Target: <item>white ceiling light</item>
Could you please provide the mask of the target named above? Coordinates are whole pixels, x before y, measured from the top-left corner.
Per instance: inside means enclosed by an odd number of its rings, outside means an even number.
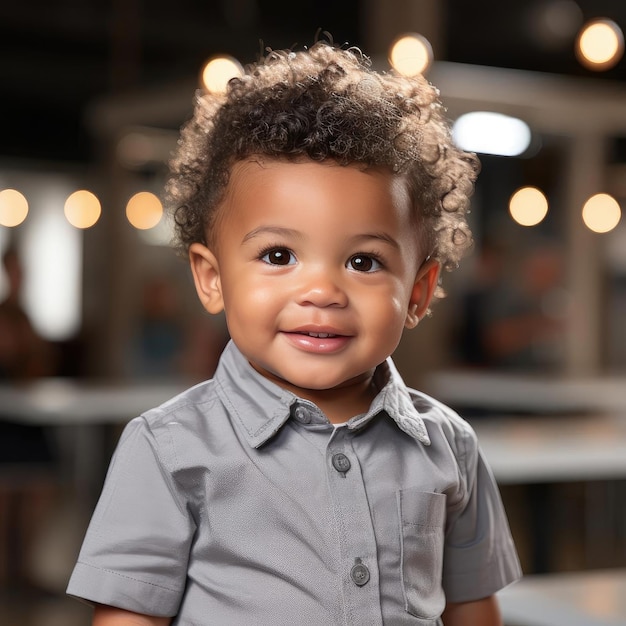
[[[456,144],[461,148],[468,151],[501,156],[519,156],[527,150],[531,142],[531,132],[529,126],[520,119],[493,112],[472,112],[460,116],[453,124],[453,138]]]

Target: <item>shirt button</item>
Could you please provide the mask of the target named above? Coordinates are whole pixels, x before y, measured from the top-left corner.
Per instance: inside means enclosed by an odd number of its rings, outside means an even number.
[[[294,412],[294,415],[297,421],[304,424],[309,424],[312,420],[311,414],[306,408],[301,406],[297,406]]]
[[[357,558],[351,570],[350,575],[354,583],[358,586],[364,586],[369,581],[370,577],[369,569],[361,561],[361,559]]]
[[[332,460],[332,465],[338,472],[343,473],[347,472],[350,469],[351,465],[350,461],[346,455],[342,453],[338,453],[333,455]]]

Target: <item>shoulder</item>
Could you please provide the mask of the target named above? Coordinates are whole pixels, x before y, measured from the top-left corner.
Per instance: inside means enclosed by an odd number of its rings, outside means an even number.
[[[144,412],[140,417],[152,431],[169,426],[173,422],[189,425],[194,423],[198,416],[213,408],[220,401],[216,392],[216,383],[214,379],[210,379],[187,389],[158,406]]]
[[[232,431],[228,426],[230,419],[228,413],[216,392],[215,380],[208,380],[182,392],[164,403],[145,412],[128,423],[120,441],[120,447],[140,445],[149,448],[167,470],[173,472],[198,463],[207,456],[207,448],[219,447],[224,434]]]

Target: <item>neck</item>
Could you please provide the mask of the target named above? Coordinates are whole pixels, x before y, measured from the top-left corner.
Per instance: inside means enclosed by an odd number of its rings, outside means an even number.
[[[358,380],[350,382],[343,386],[325,390],[305,389],[293,390],[300,396],[316,404],[328,418],[331,423],[342,423],[357,415],[367,412],[377,392],[373,383],[373,370]]]

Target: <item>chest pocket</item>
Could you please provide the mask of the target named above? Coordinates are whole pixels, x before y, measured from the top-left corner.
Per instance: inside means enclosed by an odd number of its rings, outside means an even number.
[[[446,495],[438,493],[423,492],[412,489],[398,491],[397,497],[400,526],[401,550],[401,577],[406,611],[416,617],[424,619],[433,619],[439,616],[445,607],[445,597],[442,586],[442,578],[446,507]]]

